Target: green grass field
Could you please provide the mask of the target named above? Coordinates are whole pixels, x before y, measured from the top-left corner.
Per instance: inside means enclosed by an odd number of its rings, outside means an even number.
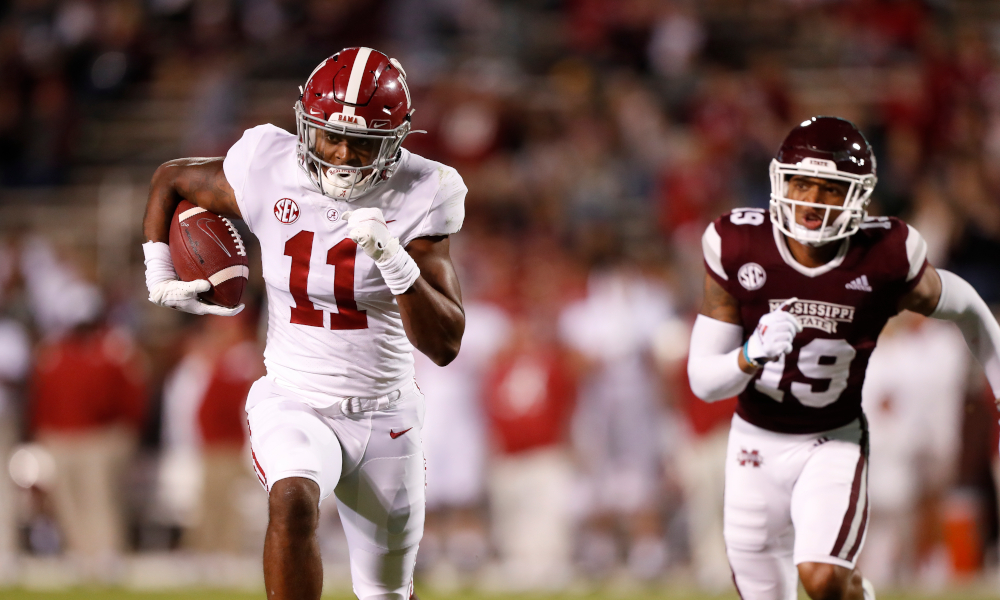
[[[81,588],[62,591],[31,591],[19,589],[0,589],[0,600],[261,600],[265,594],[214,590],[193,590],[166,592],[141,592],[110,588]],[[673,600],[738,600],[735,593],[718,596],[709,596],[687,591],[662,588],[653,590],[617,590],[551,594],[492,594],[473,592],[442,594],[418,591],[422,600],[636,600],[668,599]],[[1000,598],[1000,592],[992,594],[981,588],[931,595],[917,595],[879,594],[879,600],[983,600],[991,598]],[[353,600],[355,596],[343,592],[323,596],[330,600]]]

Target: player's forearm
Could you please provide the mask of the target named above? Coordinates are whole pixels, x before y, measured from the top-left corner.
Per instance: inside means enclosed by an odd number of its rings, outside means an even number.
[[[458,355],[465,326],[465,316],[461,306],[433,287],[423,278],[419,278],[405,294],[396,296],[407,337],[414,346],[439,366],[446,366]]]
[[[959,328],[970,350],[982,365],[995,397],[1000,399],[1000,326],[984,301],[970,284],[960,277],[947,271],[938,269],[942,288],[937,306],[930,316],[934,318],[953,321]]]
[[[742,368],[744,362],[741,356],[742,326],[713,319],[704,315],[699,315],[692,332],[688,363],[688,378],[693,393],[702,400],[709,402],[730,398],[740,393],[750,380],[755,369],[749,373]]]
[[[153,175],[144,220],[144,233],[149,241],[168,241],[170,221],[179,202],[183,199],[218,215],[242,219],[234,194],[224,174],[222,157],[204,158],[195,157],[171,160],[161,165]]]
[[[173,161],[161,165],[153,175],[143,221],[143,230],[146,241],[168,243],[170,221],[179,203],[183,198],[176,190],[176,170]]]

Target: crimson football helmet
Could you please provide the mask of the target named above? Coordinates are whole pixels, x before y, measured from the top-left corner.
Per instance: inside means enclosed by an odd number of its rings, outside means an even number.
[[[324,195],[340,200],[352,201],[389,179],[395,170],[401,157],[401,144],[410,131],[411,100],[404,70],[398,61],[370,48],[345,48],[323,61],[310,75],[295,106],[298,139],[297,150],[300,165]],[[316,140],[319,135],[331,135],[347,138],[349,144],[371,149],[370,160],[360,166],[332,165],[316,153]]]
[[[770,165],[771,188],[770,209],[771,218],[782,233],[802,243],[817,246],[848,237],[856,233],[867,214],[866,210],[876,183],[876,161],[870,146],[863,134],[849,121],[835,117],[817,116],[802,122],[788,134]],[[788,180],[795,175],[845,182],[849,186],[843,207],[793,200],[787,197]],[[795,221],[795,210],[798,205],[816,208],[823,216],[822,226],[816,230],[808,229]]]

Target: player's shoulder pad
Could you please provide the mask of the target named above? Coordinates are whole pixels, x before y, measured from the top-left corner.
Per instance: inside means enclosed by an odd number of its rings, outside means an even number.
[[[265,123],[246,130],[251,131],[259,132],[261,139],[265,139],[269,138],[276,139],[286,139],[292,137],[296,137],[296,135],[282,128],[269,123]]]
[[[764,209],[748,207],[734,209],[722,215],[709,225],[702,237],[703,254],[707,265],[722,280],[728,281],[728,276],[725,271],[722,258],[722,239],[732,240],[738,247],[743,247],[761,235],[771,236],[771,228],[764,226],[770,223],[768,214]]]
[[[431,236],[450,235],[456,233],[462,228],[465,214],[465,200],[468,190],[460,174],[452,167],[433,161],[427,161],[434,169],[430,176],[436,183],[436,190],[421,224],[417,236]]]
[[[920,273],[927,257],[927,245],[925,239],[916,229],[905,223],[907,229],[906,246],[906,252],[909,263],[909,268],[906,281],[911,281]]]
[[[725,281],[729,279],[723,267],[722,262],[721,235],[719,234],[717,224],[721,224],[722,216],[708,225],[702,237],[702,247],[704,259],[708,267],[718,276]]]
[[[922,235],[914,228],[897,217],[866,217],[859,229],[875,244],[882,243],[887,245],[887,249],[894,256],[905,256],[906,282],[911,281],[920,274],[927,257],[927,245]]]
[[[468,189],[462,177],[453,167],[442,165],[438,168],[439,185],[440,185],[436,200],[437,208],[445,213],[449,228],[454,227],[455,232],[460,229],[464,220],[464,204]]]
[[[254,148],[270,145],[278,141],[284,141],[290,137],[294,137],[294,135],[281,128],[269,123],[259,125],[245,130],[243,135],[239,141],[232,147],[235,148],[242,145]]]
[[[228,181],[236,193],[238,199],[242,197],[248,171],[255,158],[281,142],[287,142],[288,138],[294,136],[286,131],[271,124],[264,124],[245,130],[243,135],[228,151],[224,160],[223,168]]]

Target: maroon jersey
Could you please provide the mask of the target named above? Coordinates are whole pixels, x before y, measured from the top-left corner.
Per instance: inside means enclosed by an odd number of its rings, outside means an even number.
[[[738,209],[717,219],[706,231],[703,242],[707,272],[730,294],[739,301],[744,343],[762,316],[793,296],[799,299],[789,309],[803,324],[803,331],[795,337],[792,351],[779,360],[769,362],[758,372],[739,396],[737,412],[746,421],[768,430],[790,433],[813,433],[841,427],[862,415],[861,394],[866,369],[879,335],[888,319],[896,314],[900,299],[917,285],[926,266],[926,245],[919,233],[898,219],[885,217],[867,218],[857,233],[846,240],[833,260],[819,268],[806,268],[793,259],[782,234],[772,226],[767,214],[759,209]]]

